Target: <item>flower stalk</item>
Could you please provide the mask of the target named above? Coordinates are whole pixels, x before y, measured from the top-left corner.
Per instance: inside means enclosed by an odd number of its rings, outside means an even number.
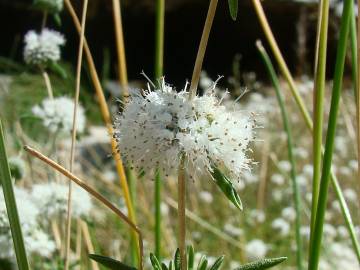
[[[190,92],[189,99],[193,99],[195,97],[197,90],[200,78],[201,71],[204,58],[208,41],[213,21],[215,16],[218,0],[211,0],[210,3],[202,35],[195,63],[191,81],[190,88]]]
[[[71,142],[70,157],[70,172],[73,172],[73,168],[75,156],[75,151],[77,128],[77,114],[80,92],[81,74],[81,70],[83,54],[84,43],[85,35],[86,17],[88,4],[88,0],[84,0],[83,5],[81,23],[80,39],[79,43],[78,54],[78,58],[76,72],[76,80],[75,91],[74,104]],[[66,235],[65,264],[64,269],[67,270],[69,269],[70,259],[70,253],[71,231],[71,224],[72,202],[72,183],[73,182],[69,181],[68,186],[67,214],[66,231]]]
[[[186,253],[186,247],[185,243],[186,235],[186,218],[185,214],[186,208],[185,209],[186,193],[186,180],[184,164],[185,164],[185,155],[182,154],[178,170],[178,215],[179,245],[181,264],[181,270],[186,270],[187,268]]]

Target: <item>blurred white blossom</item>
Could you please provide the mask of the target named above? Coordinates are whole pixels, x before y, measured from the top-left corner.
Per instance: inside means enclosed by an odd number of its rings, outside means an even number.
[[[52,98],[54,99],[48,98],[44,99],[40,105],[35,105],[32,109],[33,114],[41,119],[43,124],[50,132],[70,136],[71,134],[73,122],[73,116],[74,104],[73,100],[67,97],[63,96],[62,97]],[[84,132],[86,121],[85,115],[83,107],[79,104],[77,111],[77,118],[76,123],[77,133],[79,134]]]
[[[252,240],[246,244],[245,249],[246,255],[250,261],[251,260],[261,259],[265,257],[268,251],[268,247],[267,246],[262,240],[258,239],[254,239]]]
[[[49,62],[55,62],[59,60],[61,55],[60,48],[62,46],[65,44],[65,39],[62,34],[56,31],[45,28],[39,34],[33,30],[28,31],[24,39],[25,43],[24,52],[24,59],[27,64],[35,65],[39,65],[41,66],[45,65]]]

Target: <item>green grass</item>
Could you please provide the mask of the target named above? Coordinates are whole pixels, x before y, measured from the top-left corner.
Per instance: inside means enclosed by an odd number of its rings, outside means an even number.
[[[312,229],[312,237],[310,245],[309,260],[309,270],[317,270],[319,262],[322,245],[321,246],[322,240],[324,221],[325,216],[330,178],[332,159],[334,147],[334,143],[336,130],[338,109],[341,93],[345,59],[346,54],[350,23],[352,8],[352,1],[346,0],[344,4],[343,14],[341,21],[340,34],[337,51],[335,69],[330,112],[327,132],[323,165],[321,178],[317,208],[314,227]]]
[[[299,270],[303,269],[303,247],[302,240],[300,232],[301,222],[301,199],[300,195],[299,188],[296,177],[296,165],[295,158],[293,152],[294,147],[292,134],[287,110],[286,110],[284,98],[281,93],[280,84],[273,66],[269,57],[265,49],[260,42],[257,42],[257,48],[268,72],[276,93],[277,100],[279,104],[283,121],[284,128],[287,134],[288,153],[288,157],[290,161],[291,165],[291,169],[290,174],[292,182],[293,194],[293,198],[296,212],[295,231],[296,244],[297,244],[296,252],[297,256],[296,260],[297,264],[297,269]]]
[[[0,177],[5,200],[6,207],[10,226],[13,241],[16,257],[17,262],[19,270],[25,270],[29,269],[25,247],[18,213],[17,208],[10,171],[5,147],[5,141],[3,129],[1,119],[0,120]]]

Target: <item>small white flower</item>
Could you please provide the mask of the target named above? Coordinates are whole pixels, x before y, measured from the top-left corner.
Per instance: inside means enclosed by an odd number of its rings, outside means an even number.
[[[296,213],[294,208],[292,207],[287,207],[282,210],[281,215],[285,220],[292,222],[294,221],[296,217]]]
[[[39,184],[33,185],[32,192],[32,197],[35,203],[41,211],[41,214],[48,219],[51,217],[61,214],[65,214],[67,210],[68,189],[68,185],[50,182],[50,183]],[[91,198],[87,192],[78,187],[73,187],[72,204],[72,216],[75,217],[85,216],[89,215],[92,205]]]
[[[74,104],[73,100],[67,97],[63,96],[64,97],[58,97],[53,99],[49,98],[44,99],[40,105],[37,105],[32,108],[32,113],[41,119],[44,126],[52,133],[59,132],[59,134],[64,135],[70,136],[71,134],[73,122],[73,116]],[[79,105],[77,109],[77,116],[76,125],[78,134],[83,133],[85,126],[86,120],[84,111],[83,107]]]
[[[290,226],[288,222],[282,218],[278,218],[274,220],[273,221],[271,225],[273,229],[279,231],[281,236],[287,236],[289,234],[290,230]]]
[[[252,260],[261,259],[265,257],[267,253],[268,249],[267,245],[261,240],[259,239],[256,239],[252,240],[246,244],[245,249],[246,254],[249,260]]]
[[[55,13],[62,11],[64,3],[63,4],[63,0],[35,0],[34,3],[35,5],[44,10],[47,11]]]
[[[285,172],[289,172],[291,169],[291,164],[290,162],[286,160],[281,160],[283,161],[279,161],[278,164],[279,168],[283,171]]]
[[[284,177],[280,174],[276,174],[278,173],[274,174],[273,174],[270,179],[272,183],[276,184],[277,185],[282,185],[286,182],[285,181]]]
[[[230,235],[234,237],[238,237],[242,235],[243,235],[243,230],[240,228],[235,226],[230,223],[226,223],[224,226],[224,231],[225,231],[230,234]]]
[[[308,176],[306,177],[311,177],[312,179],[313,175],[314,169],[312,164],[307,164],[303,167],[303,171],[304,175]]]
[[[250,213],[250,217],[254,220],[255,220],[256,223],[263,223],[265,221],[266,217],[266,216],[263,210],[256,209],[252,209]]]
[[[200,191],[199,196],[199,197],[203,202],[208,203],[212,203],[213,201],[213,197],[211,193],[207,191]]]
[[[346,199],[353,203],[356,203],[357,201],[357,193],[352,189],[348,188],[343,191],[343,192]]]
[[[358,169],[358,161],[356,160],[350,160],[348,164],[350,168],[354,171],[357,171]]]
[[[192,172],[191,178],[213,171],[213,166],[225,167],[232,178],[239,179],[245,170],[249,170],[251,161],[247,155],[249,143],[254,139],[254,123],[248,113],[240,111],[228,111],[212,91],[208,91],[202,96],[196,96],[193,100],[189,100],[189,93],[185,90],[177,92],[163,81],[160,89],[134,92],[124,110],[115,122],[115,137],[118,142],[118,146],[125,159],[132,164],[139,170],[150,171],[157,167],[163,170],[166,176],[178,168],[182,153],[186,158],[186,165],[187,171]]]
[[[28,31],[24,39],[25,43],[24,52],[24,59],[27,64],[44,66],[49,62],[55,62],[59,60],[61,55],[60,50],[60,46],[63,46],[65,43],[65,39],[62,34],[56,31],[47,29],[46,28],[41,31],[40,35],[33,30]]]

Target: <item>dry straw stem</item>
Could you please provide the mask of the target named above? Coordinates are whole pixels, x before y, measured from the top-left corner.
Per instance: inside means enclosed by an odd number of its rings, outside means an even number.
[[[209,37],[210,32],[215,15],[217,6],[218,0],[211,0],[208,11],[200,43],[196,59],[191,81],[190,88],[190,93],[189,98],[191,99],[195,97],[197,90],[199,82],[203,61]]]
[[[356,112],[357,132],[357,143],[358,163],[358,179],[360,179],[360,20],[358,16],[357,27],[357,63],[358,69],[357,68],[358,75],[357,73],[358,81],[357,79],[358,82],[356,86],[357,88],[356,94],[357,92],[356,99]],[[360,183],[359,181],[358,185],[359,195],[360,193]],[[360,5],[358,5],[358,14],[360,14]],[[359,197],[359,206],[360,204],[360,195]]]
[[[295,99],[299,106],[301,111],[304,116],[306,123],[310,129],[313,129],[313,126],[311,118],[308,113],[305,105],[302,99],[297,90],[295,83],[289,70],[278,46],[271,29],[267,21],[266,16],[262,7],[260,0],[252,0],[254,6],[264,32],[267,39],[269,43],[275,57],[284,76],[289,83],[290,89]]]
[[[47,72],[44,70],[42,70],[42,74],[44,79],[46,88],[48,93],[49,98],[52,99],[53,99],[53,93],[52,86],[50,80],[50,79]]]
[[[118,60],[119,81],[122,88],[122,94],[125,100],[126,100],[129,95],[128,86],[127,70],[125,49],[123,31],[122,23],[121,14],[120,0],[114,0],[112,1],[113,5],[113,15],[115,28],[116,44]]]
[[[258,191],[257,196],[257,209],[263,209],[265,200],[266,190],[267,179],[268,165],[269,158],[270,144],[269,136],[266,136],[268,137],[264,140],[265,142],[264,149],[262,154],[261,163],[262,164],[260,170],[259,179],[260,179]]]
[[[83,4],[81,24],[80,38],[78,52],[78,58],[76,72],[76,81],[74,101],[73,119],[72,128],[72,136],[70,154],[70,172],[73,172],[73,170],[75,151],[76,137],[77,131],[76,127],[77,121],[77,114],[79,99],[80,92],[81,74],[81,69],[83,52],[85,31],[86,21],[86,17],[88,4],[88,0],[84,0]],[[65,270],[69,270],[70,256],[71,229],[71,217],[72,207],[71,203],[72,199],[72,183],[73,182],[69,181],[68,185],[67,215],[66,230],[66,242],[65,263],[65,267],[64,265]]]
[[[186,249],[185,245],[186,231],[185,200],[186,202],[186,184],[184,164],[185,162],[185,157],[186,156],[182,155],[178,171],[178,221],[179,229],[178,227],[179,233],[179,245],[181,264],[181,270],[186,270],[187,266],[186,257]]]
[[[67,178],[75,183],[86,191],[94,197],[112,211],[124,221],[138,234],[139,240],[140,252],[139,269],[143,270],[143,241],[142,234],[139,228],[123,213],[115,206],[102,195],[93,188],[87,184],[84,180],[82,180],[60,165],[51,159],[44,155],[38,151],[26,145],[23,149],[33,156],[42,161],[48,165],[62,174]]]
[[[95,254],[95,250],[91,240],[91,237],[87,223],[80,219],[78,220],[80,227],[80,229],[84,238],[85,243],[89,254]],[[99,267],[97,263],[93,260],[90,261],[93,270],[99,270]]]
[[[252,0],[254,6],[256,11],[257,15],[269,44],[272,51],[283,75],[288,83],[291,91],[301,112],[306,124],[308,128],[312,133],[313,130],[313,123],[311,118],[298,91],[295,83],[283,57],[278,46],[270,27],[266,17],[262,6],[260,0]],[[355,231],[354,225],[346,202],[342,191],[338,181],[335,174],[331,171],[331,178],[332,184],[341,208],[342,214],[349,232],[352,241],[353,247],[358,257],[360,257],[360,248]]]
[[[117,171],[120,179],[120,183],[123,190],[125,201],[128,211],[130,220],[134,223],[136,223],[134,212],[130,196],[129,188],[127,182],[124,168],[122,162],[120,154],[116,147],[116,142],[113,136],[113,131],[112,122],[110,114],[98,75],[95,66],[88,44],[85,37],[84,42],[84,46],[85,54],[89,67],[90,73],[94,86],[100,107],[100,110],[109,133],[111,136],[111,145]],[[77,16],[69,0],[65,0],[65,5],[68,10],[78,32],[80,33],[81,27]]]

